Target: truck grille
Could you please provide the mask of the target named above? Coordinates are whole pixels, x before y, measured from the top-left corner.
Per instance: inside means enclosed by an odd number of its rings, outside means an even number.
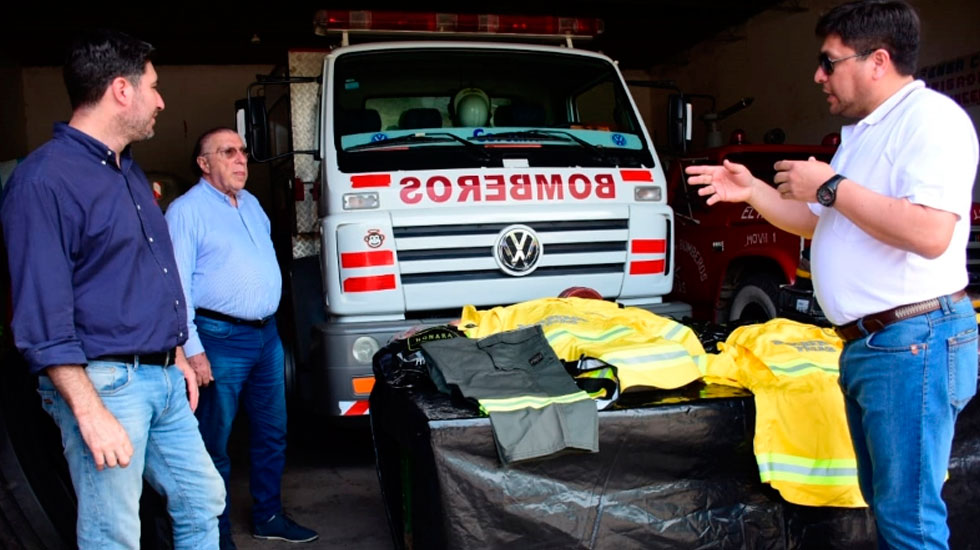
[[[495,266],[493,251],[498,234],[513,223],[482,223],[428,226],[393,227],[402,284],[407,286],[429,283],[514,279]],[[628,233],[628,219],[617,219],[558,221],[525,221],[521,224],[532,228],[541,240],[544,252],[540,266],[522,279],[564,276],[607,274],[622,274],[625,265]]]

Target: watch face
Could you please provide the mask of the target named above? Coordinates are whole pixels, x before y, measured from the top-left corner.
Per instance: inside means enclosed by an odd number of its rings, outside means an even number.
[[[816,196],[819,203],[826,206],[833,200],[833,192],[826,187],[821,186],[816,192]]]
[[[830,206],[835,202],[836,194],[836,185],[833,185],[828,182],[818,188],[816,192],[816,197],[819,203],[824,206]],[[832,180],[833,184],[838,183]]]

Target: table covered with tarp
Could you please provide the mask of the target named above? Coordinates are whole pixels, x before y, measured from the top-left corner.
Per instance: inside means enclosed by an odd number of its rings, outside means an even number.
[[[679,388],[625,394],[598,415],[599,451],[594,453],[570,451],[543,458],[502,465],[490,420],[474,407],[424,384],[404,384],[376,368],[377,381],[370,399],[370,416],[379,478],[393,541],[397,548],[544,548],[853,549],[877,547],[874,525],[868,508],[794,505],[762,480],[753,447],[756,413],[753,394],[745,389],[696,381]],[[944,497],[948,505],[952,549],[980,549],[980,405],[976,399],[960,415]]]

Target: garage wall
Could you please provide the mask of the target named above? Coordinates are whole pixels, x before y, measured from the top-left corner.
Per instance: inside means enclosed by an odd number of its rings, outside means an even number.
[[[155,138],[133,145],[133,152],[144,171],[174,175],[185,184],[192,181],[190,158],[196,138],[206,130],[221,125],[234,127],[234,100],[245,97],[247,87],[258,74],[268,74],[273,67],[261,65],[208,66],[158,66],[159,89],[167,107],[157,118]],[[67,120],[72,113],[62,79],[60,67],[23,68],[24,117],[26,121],[26,150],[32,150],[50,138],[52,122]]]
[[[813,81],[819,44],[812,31],[820,14],[841,2],[824,0],[800,0],[785,3],[700,44],[673,62],[627,76],[654,80],[672,79],[687,93],[711,93],[716,97],[718,111],[745,97],[754,97],[754,104],[720,123],[725,140],[736,127],[746,130],[750,141],[761,142],[766,130],[777,127],[785,131],[788,143],[818,143],[828,133],[837,131],[844,120],[829,116],[824,95]],[[980,17],[980,3],[975,0],[912,0],[922,20],[922,39],[919,62],[920,68],[933,68],[925,80],[936,87],[951,83],[950,94],[956,94],[980,128],[980,34],[975,30]],[[634,89],[640,103],[649,107],[644,113],[659,145],[665,141],[665,102],[668,92]],[[695,124],[695,147],[704,144],[704,124],[698,120]],[[710,102],[694,99],[695,118],[709,110]],[[953,75],[941,75],[953,68]]]
[[[2,132],[0,136],[0,162],[22,156],[26,153],[27,149],[23,108],[24,103],[21,70],[14,65],[0,62],[0,83],[4,83],[0,89],[0,117]]]

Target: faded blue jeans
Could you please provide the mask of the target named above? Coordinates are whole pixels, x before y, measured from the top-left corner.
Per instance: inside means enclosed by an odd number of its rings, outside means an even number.
[[[283,350],[274,319],[261,328],[198,316],[194,321],[211,366],[214,382],[202,388],[197,415],[205,444],[227,487],[231,470],[231,464],[227,449],[234,419],[241,401],[248,416],[249,434],[250,480],[249,487],[253,499],[252,516],[254,523],[262,523],[281,511],[281,479],[285,463],[287,417],[286,412]],[[219,530],[230,534],[229,500],[219,519]]]
[[[875,514],[880,549],[947,549],[948,545],[947,509],[940,494],[948,468],[955,422],[959,413],[977,390],[978,346],[976,317],[969,298],[952,304],[949,297],[942,297],[940,310],[901,321],[845,345],[840,360],[840,383],[844,393],[847,418],[857,458],[858,476],[862,494]]]
[[[105,406],[124,427],[135,451],[128,467],[96,469],[91,453],[81,436],[75,415],[47,376],[39,377],[39,391],[44,409],[52,416],[61,431],[64,450],[78,502],[77,536],[79,549],[134,549],[140,546],[139,502],[144,479],[166,498],[168,511],[173,521],[174,549],[207,550],[218,548],[217,517],[224,505],[225,490],[197,432],[197,423],[188,403],[183,375],[177,368],[114,362],[91,361],[85,370]]]

